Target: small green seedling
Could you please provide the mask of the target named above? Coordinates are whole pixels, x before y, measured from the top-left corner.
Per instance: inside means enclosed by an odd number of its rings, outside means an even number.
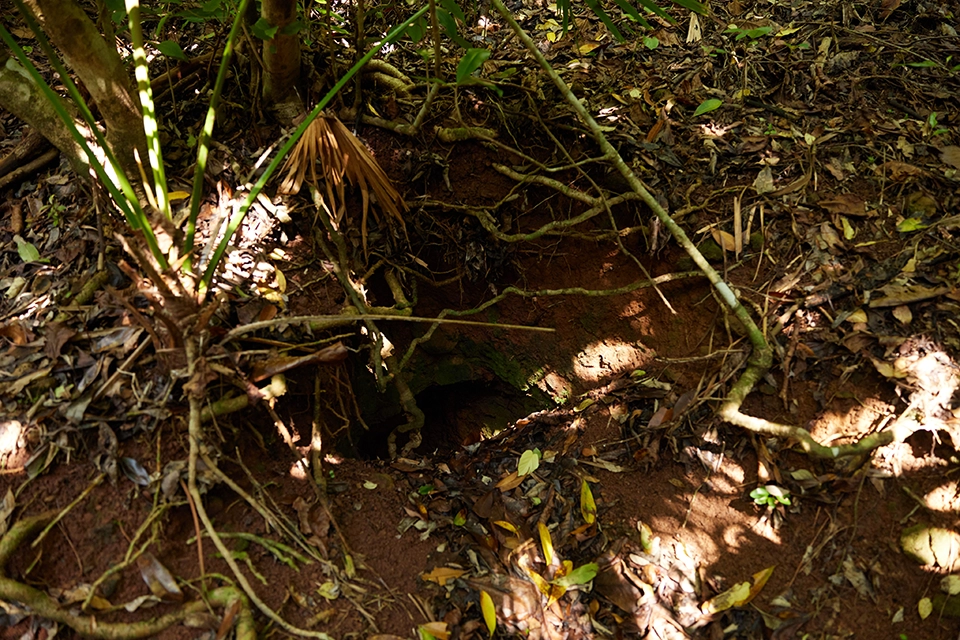
[[[789,492],[775,485],[767,485],[755,489],[749,494],[756,504],[760,506],[764,506],[772,509],[780,505],[789,506],[792,504]]]

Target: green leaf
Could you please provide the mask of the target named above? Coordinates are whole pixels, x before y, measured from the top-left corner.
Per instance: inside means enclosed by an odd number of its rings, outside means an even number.
[[[453,16],[452,16],[444,10],[437,8],[437,14],[438,22],[443,26],[445,34],[462,48],[469,50],[471,45],[460,35],[457,23]]]
[[[695,117],[711,112],[719,108],[722,104],[722,100],[718,99],[708,99],[699,105],[693,115]]]
[[[571,0],[556,0],[557,7],[562,19],[562,35],[566,34],[569,26],[571,13]]]
[[[270,40],[275,36],[278,30],[277,26],[272,25],[262,17],[252,26],[251,30],[256,37],[262,40]]]
[[[157,44],[156,47],[164,56],[183,61],[187,61],[188,59],[186,55],[178,43],[172,40],[166,40]]]
[[[648,36],[643,38],[643,42],[644,46],[650,50],[653,50],[659,47],[659,41],[657,38]]]
[[[405,34],[414,42],[416,43],[421,41],[427,32],[426,20],[422,17],[407,27]]]
[[[897,227],[898,232],[907,233],[924,229],[930,226],[924,222],[920,218],[912,217],[905,219],[898,224]]]
[[[563,587],[568,587],[574,585],[581,585],[589,583],[595,577],[598,572],[598,565],[595,563],[588,563],[575,569],[565,576],[551,582]]]
[[[440,0],[440,6],[444,9],[451,15],[461,22],[465,23],[467,21],[464,13],[455,0]]]
[[[521,456],[518,465],[517,476],[525,476],[536,471],[539,466],[540,460],[539,452],[535,450],[525,450]]]
[[[478,70],[491,55],[490,51],[487,49],[468,48],[458,65],[456,75],[456,80],[458,84],[462,84],[466,83],[474,72]]]
[[[38,249],[31,243],[26,241],[17,234],[14,238],[17,245],[18,254],[23,262],[28,263],[40,261],[40,255]]]
[[[908,62],[906,66],[917,68],[926,68],[937,67],[937,62],[929,60],[925,60],[921,62],[909,63]]]
[[[763,36],[767,35],[772,31],[772,27],[767,26],[752,29],[740,31],[736,37],[738,41],[748,37],[752,40],[755,40]]]
[[[281,29],[280,32],[283,35],[296,35],[306,27],[306,25],[303,21],[298,19],[288,24]]]

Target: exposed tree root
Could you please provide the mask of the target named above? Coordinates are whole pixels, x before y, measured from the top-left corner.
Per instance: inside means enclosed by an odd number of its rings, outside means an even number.
[[[286,621],[263,602],[252,587],[231,553],[222,540],[205,510],[197,483],[197,464],[201,457],[202,435],[201,413],[206,384],[205,385],[199,335],[186,334],[184,339],[188,368],[189,381],[185,388],[189,397],[189,437],[188,488],[205,531],[234,574],[235,579],[251,602],[269,619],[291,634],[323,640],[330,640],[330,636],[325,633],[301,629]]]
[[[727,307],[746,329],[752,348],[745,370],[732,387],[717,413],[723,420],[757,433],[795,439],[808,454],[819,457],[832,458],[861,454],[883,445],[902,440],[915,430],[917,422],[909,413],[903,414],[892,427],[849,444],[834,446],[821,445],[807,430],[800,427],[773,423],[766,420],[749,416],[740,411],[743,402],[772,365],[772,350],[765,337],[735,293],[707,261],[681,228],[658,202],[606,138],[601,128],[545,58],[530,37],[517,22],[501,0],[493,0],[494,6],[567,100],[574,110],[591,131],[606,159],[612,163],[634,191],[654,212],[661,223],[684,249],[708,279]]]
[[[175,612],[145,621],[125,623],[104,622],[89,614],[76,615],[65,609],[54,599],[42,591],[7,577],[6,565],[12,555],[26,540],[32,534],[52,521],[56,515],[54,511],[19,520],[0,540],[0,600],[19,603],[27,608],[33,614],[69,627],[83,636],[108,640],[128,640],[151,637],[195,614],[208,611],[208,605],[230,607],[239,601],[240,611],[237,621],[237,638],[243,640],[254,640],[256,636],[250,609],[243,595],[232,587],[223,587],[207,593],[206,601],[189,602]]]

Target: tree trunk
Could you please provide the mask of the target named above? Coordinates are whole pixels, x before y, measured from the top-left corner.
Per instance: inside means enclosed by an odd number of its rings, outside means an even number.
[[[49,38],[60,50],[67,64],[77,75],[97,105],[106,125],[106,139],[127,175],[135,184],[140,182],[139,175],[133,151],[138,148],[142,160],[147,158],[140,105],[130,76],[113,44],[105,41],[94,24],[74,0],[24,0]]]
[[[263,47],[264,76],[263,81],[263,96],[266,103],[272,106],[276,106],[282,103],[293,103],[300,105],[301,101],[296,89],[296,84],[300,78],[300,47],[299,34],[285,34],[281,32],[297,19],[297,0],[262,0],[262,17],[269,25],[279,27],[273,39],[264,42]]]
[[[50,104],[17,61],[12,58],[8,59],[6,51],[0,51],[0,106],[31,126],[35,131],[39,132],[67,157],[72,167],[80,176],[87,177],[89,165],[85,155]],[[87,136],[88,131],[85,124],[77,122],[79,130],[89,139],[93,136]]]

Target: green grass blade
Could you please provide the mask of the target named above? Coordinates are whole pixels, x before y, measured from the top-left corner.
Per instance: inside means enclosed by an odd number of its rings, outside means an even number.
[[[222,89],[229,71],[229,65],[237,39],[238,39],[249,0],[242,0],[239,6],[225,45],[202,131],[198,140],[197,162],[195,167],[189,215],[186,224],[183,253],[187,258],[184,268],[191,269],[193,260],[192,253],[194,246],[197,220],[203,194],[204,179],[209,153],[209,148]]]
[[[166,259],[159,247],[151,226],[122,170],[96,126],[88,109],[81,98],[77,105],[94,124],[91,128],[115,175],[108,174],[104,165],[90,147],[57,93],[52,89],[3,25],[0,23],[0,37],[14,55],[25,71],[43,94],[86,156],[90,166],[124,216],[131,228],[142,232],[150,250],[162,268],[166,268],[167,264]],[[77,90],[55,55],[50,61],[55,68],[61,69],[61,79],[69,89]],[[35,33],[42,34],[37,27]]]
[[[637,0],[638,3],[647,10],[651,12],[672,24],[676,24],[676,20],[671,17],[666,11],[652,0]],[[620,0],[618,0],[618,4],[620,4]]]
[[[140,18],[139,0],[126,0],[126,4],[133,54],[135,76],[141,106],[144,131],[148,147],[148,158],[140,161],[146,161],[153,177],[154,206],[168,220],[172,219],[166,183],[164,166],[155,109],[153,101]],[[151,185],[144,185],[144,189],[149,193]]]
[[[106,141],[79,90],[47,39],[44,33],[21,0],[14,0],[19,12],[36,37],[41,49],[56,72],[103,153],[113,173],[107,174],[100,160],[88,146],[84,137],[76,128],[73,118],[63,105],[59,95],[53,91],[15,42],[6,42],[13,52],[19,51],[18,59],[37,84],[85,154],[91,167],[125,217],[130,228],[143,232],[150,250],[164,269],[167,263],[161,252],[151,225],[135,193],[114,153]]]
[[[626,0],[615,0],[616,4],[630,17],[645,28],[650,29],[650,25],[634,6]],[[639,0],[645,7],[647,3],[654,4],[648,0]],[[667,19],[672,20],[668,17]]]
[[[708,10],[706,6],[696,0],[671,0],[676,4],[682,7],[699,14],[704,15],[708,15]]]
[[[624,42],[625,38],[609,16],[600,6],[598,0],[584,0],[588,6],[603,23],[618,42]]]

